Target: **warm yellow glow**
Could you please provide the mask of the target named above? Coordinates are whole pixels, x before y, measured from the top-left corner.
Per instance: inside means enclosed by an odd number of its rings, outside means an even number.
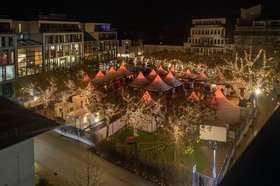
[[[261,92],[261,91],[259,88],[255,90],[255,92],[258,96]]]
[[[99,118],[97,118],[99,117],[95,118],[95,122],[99,122]]]

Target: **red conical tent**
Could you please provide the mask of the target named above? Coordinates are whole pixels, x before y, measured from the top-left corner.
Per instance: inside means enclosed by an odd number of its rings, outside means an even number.
[[[132,74],[132,72],[131,72],[123,65],[122,64],[120,68],[117,72],[119,75],[119,77],[123,77],[128,76]]]
[[[181,77],[183,79],[193,79],[193,76],[189,69],[189,67]]]
[[[161,65],[158,67],[157,73],[163,75],[165,75],[167,73],[163,68]]]
[[[84,73],[83,76],[83,80],[84,82],[88,82],[91,81],[91,80],[87,73]]]
[[[206,73],[202,72],[199,74],[200,75],[196,77],[196,80],[199,81],[207,81],[210,79],[204,74]]]
[[[114,68],[115,67],[111,67],[108,72],[109,73],[106,73],[104,77],[105,79],[105,83],[111,82],[111,81],[119,79],[119,75]]]
[[[170,70],[175,77],[177,77],[177,72],[174,67],[173,65],[170,69]]]
[[[195,101],[199,101],[199,99],[197,95],[193,90],[192,93],[189,95],[188,99],[191,100]]]
[[[152,70],[148,76],[146,77],[149,81],[153,81],[157,75],[156,71],[153,69]]]
[[[165,83],[166,83],[174,88],[179,86],[183,84],[182,82],[175,78],[172,72],[170,70],[169,72],[164,79],[163,79]]]
[[[145,102],[147,104],[152,102],[153,100],[151,96],[148,91],[145,91],[145,92],[142,98]]]
[[[159,75],[157,75],[153,81],[151,82],[153,83],[148,84],[144,89],[154,92],[162,92],[172,89],[172,87],[168,85],[161,79]]]
[[[217,110],[218,116],[218,122],[223,124],[228,123],[238,123],[240,120],[240,107],[230,102],[224,95],[220,89],[217,89],[215,92],[216,101],[218,105],[217,107],[218,111]]]
[[[140,72],[137,77],[138,78],[134,79],[134,81],[128,84],[130,86],[136,88],[142,88],[149,84],[151,82],[147,80],[142,73],[143,72]]]
[[[95,77],[92,81],[94,86],[97,87],[98,87],[104,84],[105,80],[104,75],[101,70],[99,70]]]
[[[86,89],[94,89],[94,85],[90,82],[88,82]]]

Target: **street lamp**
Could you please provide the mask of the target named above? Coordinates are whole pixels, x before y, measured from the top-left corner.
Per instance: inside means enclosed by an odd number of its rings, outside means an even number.
[[[258,96],[261,92],[261,91],[258,87],[255,91],[256,97],[256,101],[255,108],[258,104]]]
[[[212,177],[215,178],[216,178],[217,174],[216,173],[216,156],[217,142],[215,141],[209,141],[209,144],[213,150],[213,162]]]

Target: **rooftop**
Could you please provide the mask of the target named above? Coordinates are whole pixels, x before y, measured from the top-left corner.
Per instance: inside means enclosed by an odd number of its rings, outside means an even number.
[[[55,128],[59,126],[59,124],[52,120],[48,119],[33,112],[5,98],[0,97],[0,149],[2,149],[18,143],[25,140],[36,136],[42,133],[46,132]]]
[[[19,40],[17,41],[18,47],[31,46],[38,45],[42,45],[42,43],[35,41],[27,39],[22,39],[24,40]]]

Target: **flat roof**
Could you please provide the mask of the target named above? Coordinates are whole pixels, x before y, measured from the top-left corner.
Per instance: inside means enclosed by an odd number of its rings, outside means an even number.
[[[5,98],[0,96],[0,150],[18,143],[48,131],[60,126],[60,125],[53,120],[46,118],[27,109]]]
[[[18,47],[31,46],[38,45],[42,45],[42,43],[35,41],[27,39],[22,39],[24,40],[19,40],[17,41]]]

